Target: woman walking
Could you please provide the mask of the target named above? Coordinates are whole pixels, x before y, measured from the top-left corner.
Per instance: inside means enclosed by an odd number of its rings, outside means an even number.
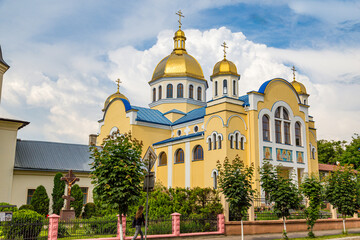
[[[140,205],[136,213],[134,221],[135,221],[135,234],[132,240],[135,240],[140,232],[141,240],[143,240],[143,234],[141,228],[143,222],[145,226],[145,221],[143,213],[144,207]]]

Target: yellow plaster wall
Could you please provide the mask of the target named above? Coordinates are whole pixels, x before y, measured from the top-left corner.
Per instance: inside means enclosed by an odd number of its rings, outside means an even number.
[[[165,115],[164,116],[170,120],[172,122],[174,122],[184,116],[183,114],[175,113],[169,113]]]
[[[310,143],[315,147],[316,151],[315,155],[315,159],[311,159],[311,152],[310,145],[308,148],[309,150],[307,154],[308,154],[309,169],[309,173],[312,174],[318,175],[319,174],[318,163],[318,155],[317,140],[317,136],[316,129],[312,128],[311,127],[308,131],[308,145]]]
[[[203,172],[205,161],[206,163],[206,159],[204,157],[204,160],[194,161],[194,148],[198,145],[202,146],[204,153],[207,151],[207,147],[203,138],[199,140],[191,141],[190,143],[191,157],[190,162],[191,160],[190,167],[191,170],[190,175],[190,186],[191,188],[198,187],[203,187],[204,185],[204,170]]]
[[[176,163],[175,165],[175,153],[177,149],[181,148],[184,152],[184,160],[185,158],[185,153],[186,155],[185,148],[185,143],[181,143],[179,144],[174,144],[172,148],[173,162],[171,163],[168,162],[168,164],[172,164],[173,166],[173,172],[172,187],[179,187],[184,188],[185,186],[185,163]]]
[[[186,113],[192,110],[203,107],[201,106],[188,103],[164,103],[153,107],[150,109],[156,109],[163,113],[164,113],[173,109],[176,109],[185,113]]]
[[[159,166],[159,159],[157,159],[157,161],[155,164],[157,165],[156,170],[156,182],[160,182],[162,185],[167,187],[168,185],[168,168],[169,160],[168,151],[168,147],[159,147],[161,148],[156,148],[156,152],[159,157],[161,152],[165,152],[167,156],[167,164],[162,166]]]

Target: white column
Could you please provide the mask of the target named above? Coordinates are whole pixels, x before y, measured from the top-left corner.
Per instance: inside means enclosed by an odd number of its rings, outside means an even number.
[[[173,163],[173,159],[172,146],[168,146],[168,155],[167,153],[168,157],[168,182],[167,186],[168,188],[172,187],[172,181],[173,175],[172,177]]]
[[[191,168],[190,170],[191,164],[191,154],[190,143],[189,141],[185,143],[185,188],[190,188],[190,174]]]

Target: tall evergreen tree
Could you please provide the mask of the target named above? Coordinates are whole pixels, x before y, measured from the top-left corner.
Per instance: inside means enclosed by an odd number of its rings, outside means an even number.
[[[62,208],[64,204],[64,199],[61,197],[64,195],[65,189],[65,181],[62,181],[60,180],[63,175],[62,173],[57,173],[54,178],[54,185],[52,193],[52,209],[53,213],[59,215]]]
[[[44,216],[46,216],[49,212],[49,204],[50,200],[46,191],[45,187],[42,185],[41,185],[36,188],[36,189],[30,203],[34,208],[35,211]]]
[[[70,203],[70,206],[74,208],[75,212],[75,215],[77,218],[81,216],[83,205],[83,194],[79,185],[77,184],[76,184],[72,186],[71,191],[71,195],[75,200]]]

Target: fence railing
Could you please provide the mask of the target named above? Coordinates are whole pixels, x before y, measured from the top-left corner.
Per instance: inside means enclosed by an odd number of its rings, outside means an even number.
[[[48,231],[49,221],[46,219],[43,220],[30,222],[17,220],[7,221],[0,222],[0,239],[5,240],[21,239],[24,240],[36,240],[47,239],[48,237]]]

